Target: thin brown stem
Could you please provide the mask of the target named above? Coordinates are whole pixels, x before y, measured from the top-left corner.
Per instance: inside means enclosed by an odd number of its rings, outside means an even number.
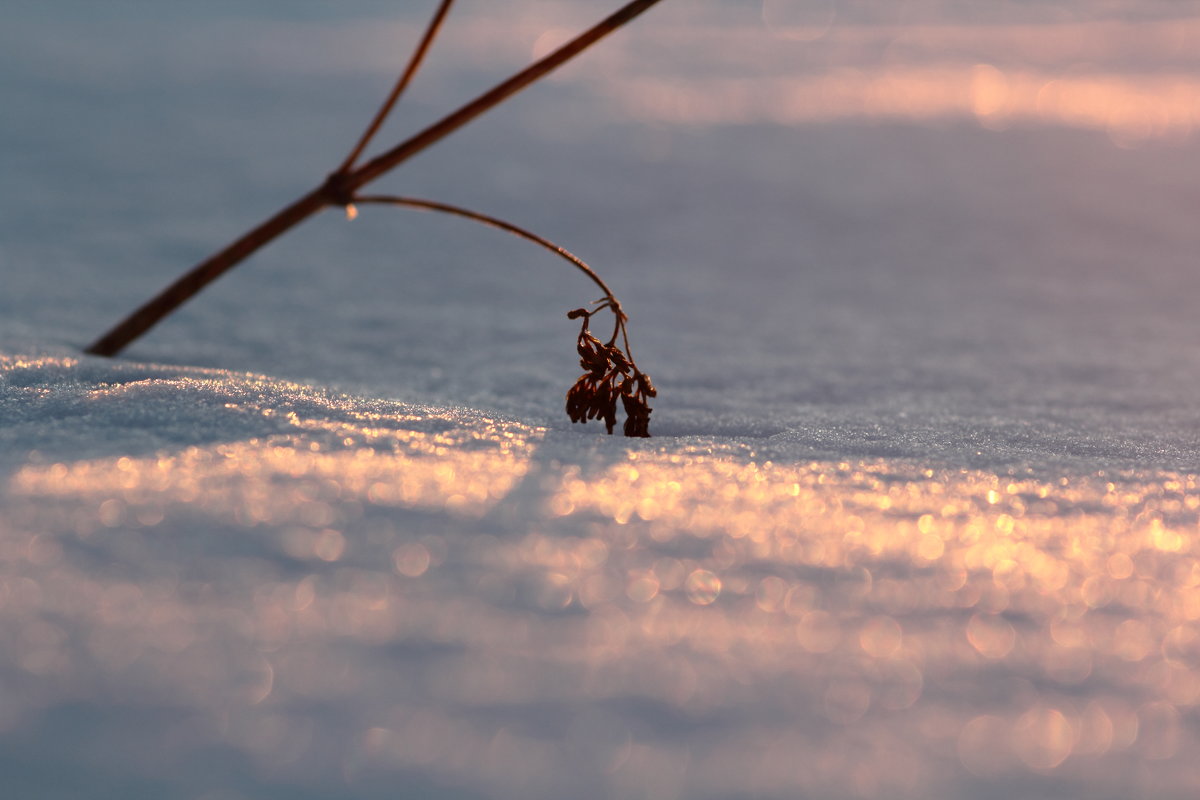
[[[619,10],[566,44],[457,110],[429,128],[356,169],[347,179],[346,188],[354,190],[375,179],[430,145],[446,136],[552,71],[607,35],[618,29],[661,0],[634,0]]]
[[[354,148],[348,155],[336,172],[341,173],[350,172],[360,156],[378,131],[417,72],[440,28],[445,17],[453,4],[453,0],[442,0],[417,47],[414,51],[407,66],[388,97],[378,111],[375,117],[367,128]]]
[[[607,285],[592,268],[576,255],[551,241],[517,225],[498,218],[449,204],[416,198],[386,195],[367,195],[353,197],[354,204],[380,204],[406,207],[445,213],[469,219],[500,229],[537,244],[571,263],[591,279],[605,294],[605,303],[610,306],[619,317],[621,313],[619,303]]]
[[[274,239],[330,204],[324,185],[310,192],[199,264],[124,319],[86,349],[89,354],[103,356],[115,355],[218,277]]]
[[[548,73],[653,6],[661,0],[633,0],[604,20],[544,58],[536,62],[423,131],[349,173],[335,172],[328,180],[250,231],[200,263],[89,346],[85,352],[105,356],[115,355],[211,282],[280,235],[329,205],[346,205],[354,191],[427,148]]]

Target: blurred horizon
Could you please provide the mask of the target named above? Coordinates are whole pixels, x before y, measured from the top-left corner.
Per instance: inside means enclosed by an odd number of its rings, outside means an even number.
[[[859,117],[915,122],[972,121],[992,129],[1024,124],[1053,125],[1107,131],[1119,146],[1190,137],[1200,118],[1200,51],[1191,45],[1200,33],[1200,5],[1193,3],[1042,3],[902,2],[885,4],[823,0],[764,0],[760,2],[661,3],[614,37],[548,78],[602,105],[604,113],[651,124],[736,125],[763,123],[799,125]],[[269,2],[207,4],[203,10],[133,1],[107,4],[99,15],[92,4],[18,4],[0,40],[12,58],[30,57],[29,47],[41,49],[50,70],[37,80],[59,84],[75,80],[86,62],[89,81],[146,81],[149,68],[161,79],[211,80],[239,73],[245,81],[263,81],[270,74],[291,74],[300,82],[317,75],[396,75],[435,4],[397,8],[382,2],[346,4]],[[618,6],[528,0],[496,6],[478,2],[458,2],[411,94],[414,101],[432,102],[465,82],[486,88]],[[136,51],[122,44],[123,34],[142,39]]]

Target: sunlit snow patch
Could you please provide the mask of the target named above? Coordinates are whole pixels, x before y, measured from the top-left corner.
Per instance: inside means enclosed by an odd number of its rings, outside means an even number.
[[[37,779],[20,754],[51,752],[74,767],[82,786],[113,769],[148,786],[185,774],[198,790],[251,792],[262,785],[319,787],[325,796],[384,796],[399,786],[447,797],[763,796],[954,797],[1055,784],[1067,795],[1116,798],[1147,789],[1167,798],[1196,782],[1194,710],[1200,701],[1199,487],[1195,476],[1161,473],[1068,476],[1050,481],[889,461],[773,464],[717,442],[656,440],[640,447],[456,411],[349,397],[258,376],[47,357],[4,360],[0,389],[15,443],[44,438],[52,446],[12,466],[0,528],[0,733],[17,786]],[[204,772],[213,748],[252,765],[253,778]]]

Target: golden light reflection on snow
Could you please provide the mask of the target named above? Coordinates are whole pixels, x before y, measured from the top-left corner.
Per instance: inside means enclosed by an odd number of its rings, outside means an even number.
[[[724,15],[687,10],[666,21],[667,7],[587,56],[589,66],[556,72],[549,80],[576,84],[610,101],[622,112],[650,122],[701,125],[772,123],[798,125],[837,120],[887,119],[920,123],[946,119],[973,119],[990,130],[1031,123],[1099,130],[1124,147],[1191,136],[1200,124],[1200,92],[1194,43],[1200,36],[1200,20],[1179,15],[1159,20],[1092,19],[1083,11],[1051,21],[1038,21],[1037,8],[1010,17],[1021,22],[979,24],[945,4],[919,15],[901,3],[858,4],[851,10],[828,0],[764,0],[758,10],[748,7]],[[323,71],[361,70],[367,66],[389,75],[394,67],[396,42],[416,39],[415,27],[370,20],[335,24],[325,20],[310,30],[264,31],[266,59],[291,71],[318,67]],[[459,21],[450,46],[458,63],[490,71],[544,54],[593,20],[585,7],[556,11],[551,28],[541,8],[508,7]]]
[[[792,125],[867,117],[919,122],[939,119],[970,118],[987,128],[1002,129],[1017,123],[1040,123],[1105,131],[1117,145],[1132,146],[1149,139],[1185,139],[1200,125],[1200,80],[1189,74],[1137,76],[1099,72],[1058,73],[1022,68],[1007,71],[987,63],[889,67],[874,72],[850,67],[821,73],[783,77],[723,78],[699,84],[688,79],[642,78],[635,90],[614,86],[612,91],[630,114],[655,121],[703,125],[771,122]]]
[[[129,524],[151,526],[162,520],[164,504],[196,504],[209,509],[224,509],[240,524],[256,525],[298,524],[317,532],[307,538],[321,559],[335,562],[344,544],[340,532],[323,530],[345,516],[347,498],[377,506],[441,509],[480,516],[524,475],[531,444],[526,432],[496,428],[480,433],[428,432],[377,425],[369,418],[351,422],[303,419],[292,411],[287,420],[297,429],[334,435],[332,445],[285,436],[187,449],[177,455],[90,461],[23,468],[12,478],[11,487],[16,493],[78,499],[103,496],[94,522],[110,529]]]
[[[819,706],[827,720],[842,725],[884,725],[890,711],[912,708],[933,711],[944,698],[939,686],[986,669],[1004,686],[1002,697],[971,696],[980,714],[939,723],[933,737],[952,739],[961,765],[974,774],[1003,772],[1017,765],[1039,772],[1082,766],[1118,752],[1140,759],[1169,760],[1196,743],[1180,720],[1200,703],[1200,568],[1197,524],[1200,492],[1196,476],[1127,475],[1044,482],[979,473],[924,470],[888,463],[781,466],[702,457],[636,455],[599,476],[568,475],[546,504],[552,515],[604,519],[642,546],[687,552],[683,569],[723,588],[719,598],[685,589],[655,593],[663,605],[651,628],[673,642],[754,664],[791,664],[824,684]],[[918,699],[932,690],[937,699],[926,705]]]
[[[648,48],[620,56],[608,53],[607,75],[628,65],[628,79],[597,82],[596,89],[634,116],[652,121],[698,125],[772,123],[795,125],[868,118],[924,123],[941,119],[974,119],[985,128],[1002,129],[1015,124],[1043,124],[1105,131],[1118,146],[1135,146],[1147,140],[1187,138],[1200,124],[1200,88],[1191,45],[1200,29],[1200,19],[1130,22],[1120,20],[1014,24],[958,24],[952,19],[905,19],[881,6],[872,20],[839,21],[835,4],[774,2],[763,3],[763,32],[749,26],[730,28],[700,22],[671,31],[654,45],[673,53],[703,52],[728,68],[699,80],[689,71],[673,71]],[[1166,64],[1155,70],[1129,69],[1130,63]],[[645,63],[665,66],[647,72]]]
[[[722,455],[622,451],[599,470],[538,458],[540,431],[484,421],[439,432],[363,415],[336,422],[295,415],[295,434],[186,449],[173,454],[24,466],[8,482],[16,510],[0,527],[0,648],[37,688],[0,703],[0,725],[49,707],[97,675],[145,698],[222,710],[213,737],[275,767],[298,764],[330,744],[304,709],[316,702],[362,703],[351,738],[336,744],[347,779],[394,770],[462,771],[516,794],[530,775],[593,774],[613,791],[652,786],[657,797],[746,788],[746,775],[762,794],[845,792],[864,797],[949,796],[959,774],[990,781],[1051,774],[1086,787],[1123,779],[1144,762],[1169,786],[1196,777],[1194,718],[1200,699],[1200,484],[1189,474],[1126,474],[1045,481],[886,462],[773,465]],[[553,741],[520,724],[524,708],[554,709]],[[654,735],[656,724],[677,726],[674,740]],[[507,517],[498,504],[524,504]]]

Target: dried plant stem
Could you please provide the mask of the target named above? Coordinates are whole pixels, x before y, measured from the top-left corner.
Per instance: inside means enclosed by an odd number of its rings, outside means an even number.
[[[123,320],[86,349],[89,354],[103,356],[115,355],[215,279],[269,242],[330,204],[323,187],[307,194],[220,251],[206,259]]]
[[[393,168],[400,163],[541,78],[609,34],[618,29],[661,0],[635,0],[551,53],[454,112],[430,128],[370,161],[352,173],[346,185],[355,190]]]
[[[89,346],[86,353],[105,356],[115,355],[208,284],[283,233],[329,205],[343,206],[350,203],[355,191],[435,143],[537,80],[653,6],[661,0],[634,0],[566,44],[419,133],[363,165],[350,171],[336,170],[325,182],[227,246],[203,261]],[[414,71],[420,59],[410,62]],[[426,38],[432,41],[433,32],[427,32]],[[440,24],[440,16],[435,16],[434,23]]]
[[[340,174],[350,172],[365,149],[378,131],[417,72],[453,3],[453,0],[442,0],[417,47],[414,51],[406,68],[400,77],[389,96],[377,112],[374,118],[357,143],[336,172]]]
[[[355,195],[352,200],[356,204],[379,204],[399,206],[445,213],[466,218],[503,230],[537,244],[563,258],[575,266],[591,279],[605,294],[605,301],[619,311],[620,306],[610,289],[594,270],[581,259],[566,249],[526,229],[504,220],[450,204],[416,198],[386,195]]]

